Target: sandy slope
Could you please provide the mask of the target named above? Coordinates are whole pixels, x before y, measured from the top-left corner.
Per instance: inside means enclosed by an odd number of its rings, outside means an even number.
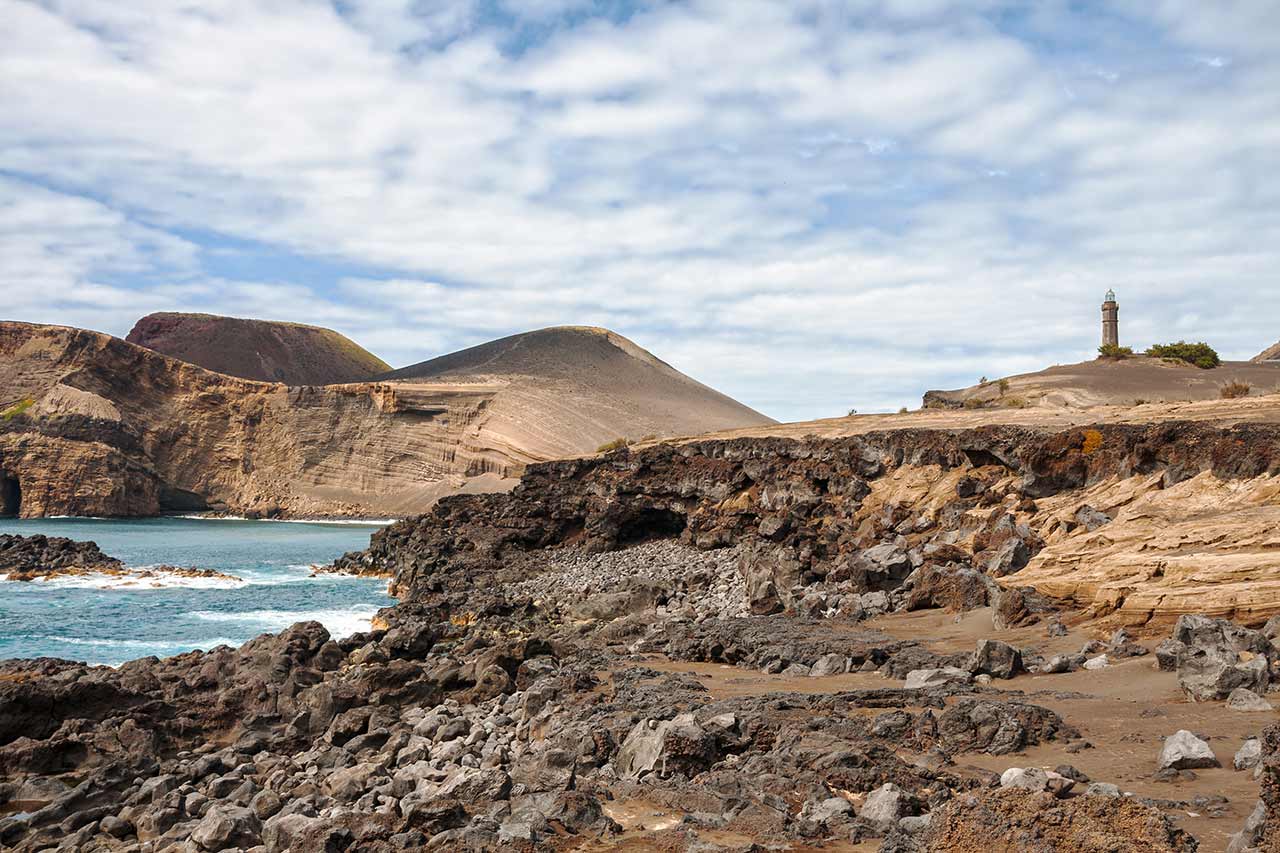
[[[483,429],[495,444],[520,449],[534,457],[551,458],[582,454],[614,439],[682,436],[729,428],[774,424],[773,420],[688,377],[624,337],[602,328],[569,326],[549,328],[511,336],[379,376],[401,388],[429,382],[432,386],[493,389],[495,395],[485,409]]]
[[[144,316],[136,324],[125,340],[215,372],[247,379],[296,385],[321,385],[361,381],[390,369],[386,363],[339,333],[325,328],[286,322],[236,318],[204,314],[159,312]]]
[[[1214,369],[1203,370],[1190,365],[1139,356],[1121,360],[1098,359],[1071,365],[1057,365],[1041,371],[1007,377],[1005,389],[996,381],[959,390],[927,392],[925,406],[954,406],[983,404],[998,408],[1025,406],[1076,408],[1103,405],[1132,405],[1136,402],[1178,402],[1217,399],[1223,386],[1233,382],[1243,382],[1251,386],[1252,394],[1268,394],[1280,390],[1280,363],[1226,362]]]

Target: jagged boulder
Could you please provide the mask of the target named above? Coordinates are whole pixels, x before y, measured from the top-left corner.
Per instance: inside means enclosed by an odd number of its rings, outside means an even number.
[[[1181,730],[1166,738],[1158,760],[1158,770],[1182,770],[1220,767],[1221,765],[1208,743],[1187,730]]]
[[[1248,629],[1225,620],[1196,615],[1182,615],[1176,624],[1171,639],[1157,648],[1157,659],[1162,669],[1172,663],[1175,667],[1182,690],[1192,701],[1225,700],[1236,688],[1244,688],[1258,694],[1265,692],[1269,682],[1269,657],[1274,653],[1271,643],[1262,632]]]
[[[997,640],[984,639],[978,641],[977,646],[967,666],[968,671],[974,674],[987,674],[996,678],[1009,679],[1025,671],[1020,651],[1011,645]]]
[[[716,739],[694,721],[694,714],[686,713],[666,721],[642,720],[635,724],[620,748],[616,761],[617,772],[624,778],[639,778],[645,774],[655,772],[663,776],[678,772],[691,776],[706,769],[717,759]]]
[[[1058,714],[1044,707],[1022,702],[1001,702],[987,699],[963,698],[946,709],[938,718],[938,731],[943,747],[954,752],[980,751],[1000,755],[1018,751],[1027,746],[1060,737],[1078,737],[1078,733],[1064,722]]]

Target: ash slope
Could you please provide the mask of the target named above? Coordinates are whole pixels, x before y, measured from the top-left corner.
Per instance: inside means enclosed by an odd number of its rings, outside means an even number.
[[[291,385],[323,385],[363,381],[390,369],[387,364],[346,337],[330,329],[288,322],[236,318],[206,314],[160,312],[141,317],[127,337],[127,341],[209,370],[240,378]]]
[[[490,428],[505,434],[512,443],[537,449],[544,459],[586,452],[614,438],[639,439],[650,435],[662,437],[699,434],[723,429],[772,424],[774,420],[683,374],[624,337],[606,329],[564,325],[514,335],[387,373],[378,378],[398,382],[497,387],[503,389],[490,418]],[[591,440],[577,442],[578,435]]]

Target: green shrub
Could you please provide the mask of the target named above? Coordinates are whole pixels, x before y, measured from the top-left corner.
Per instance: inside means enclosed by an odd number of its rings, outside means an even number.
[[[909,411],[908,407],[904,406],[903,406],[899,409],[898,414],[907,414]]]
[[[964,401],[963,406],[966,409],[979,409],[986,408],[987,404],[987,401],[977,398],[969,398]]]
[[[998,380],[998,387],[1001,398],[1008,392],[1010,385],[1008,378],[1002,378]]]
[[[11,421],[23,413],[34,405],[34,400],[31,398],[25,398],[22,400],[0,413],[0,420],[7,422]]]
[[[1217,367],[1221,362],[1219,354],[1205,342],[1190,343],[1180,341],[1175,343],[1151,346],[1145,353],[1149,356],[1169,360],[1184,362],[1203,369],[1209,369]]]
[[[1004,407],[1009,408],[1021,409],[1028,408],[1030,404],[1025,398],[1015,396],[1011,397],[1003,398],[1001,402]]]
[[[620,437],[600,445],[596,450],[597,453],[605,453],[629,447],[631,443],[630,439],[624,437]]]
[[[1112,359],[1119,360],[1133,356],[1133,351],[1130,347],[1126,347],[1112,344],[1105,344],[1099,347],[1098,351],[1101,358]]]
[[[1220,388],[1220,397],[1223,399],[1234,399],[1246,397],[1251,393],[1251,384],[1239,381],[1233,381],[1228,383]]]

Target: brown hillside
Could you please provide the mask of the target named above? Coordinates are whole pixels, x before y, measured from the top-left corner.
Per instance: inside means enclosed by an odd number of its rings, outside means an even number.
[[[148,315],[139,320],[125,340],[212,371],[247,379],[296,385],[321,385],[363,381],[390,368],[386,363],[339,333],[325,328],[286,322],[245,319],[205,314],[160,312]]]
[[[1234,382],[1242,382],[1250,386],[1251,394],[1268,394],[1280,389],[1280,363],[1224,362],[1217,368],[1205,370],[1186,364],[1139,356],[1119,360],[1098,359],[1077,364],[1059,365],[1040,371],[1006,377],[1007,386],[1002,391],[999,380],[958,390],[926,392],[925,407],[957,408],[972,407],[1017,408],[1021,407],[1082,408],[1095,406],[1130,405],[1143,402],[1170,403],[1218,399],[1224,386]]]
[[[466,388],[490,388],[498,392],[487,413],[487,428],[513,444],[536,450],[545,459],[589,451],[614,439],[691,435],[723,429],[772,424],[772,419],[683,374],[624,337],[602,328],[569,326],[543,329],[507,337],[385,374],[378,378],[399,383],[430,383]]]
[[[1277,342],[1252,359],[1251,362],[1255,363],[1280,362],[1280,342]]]

